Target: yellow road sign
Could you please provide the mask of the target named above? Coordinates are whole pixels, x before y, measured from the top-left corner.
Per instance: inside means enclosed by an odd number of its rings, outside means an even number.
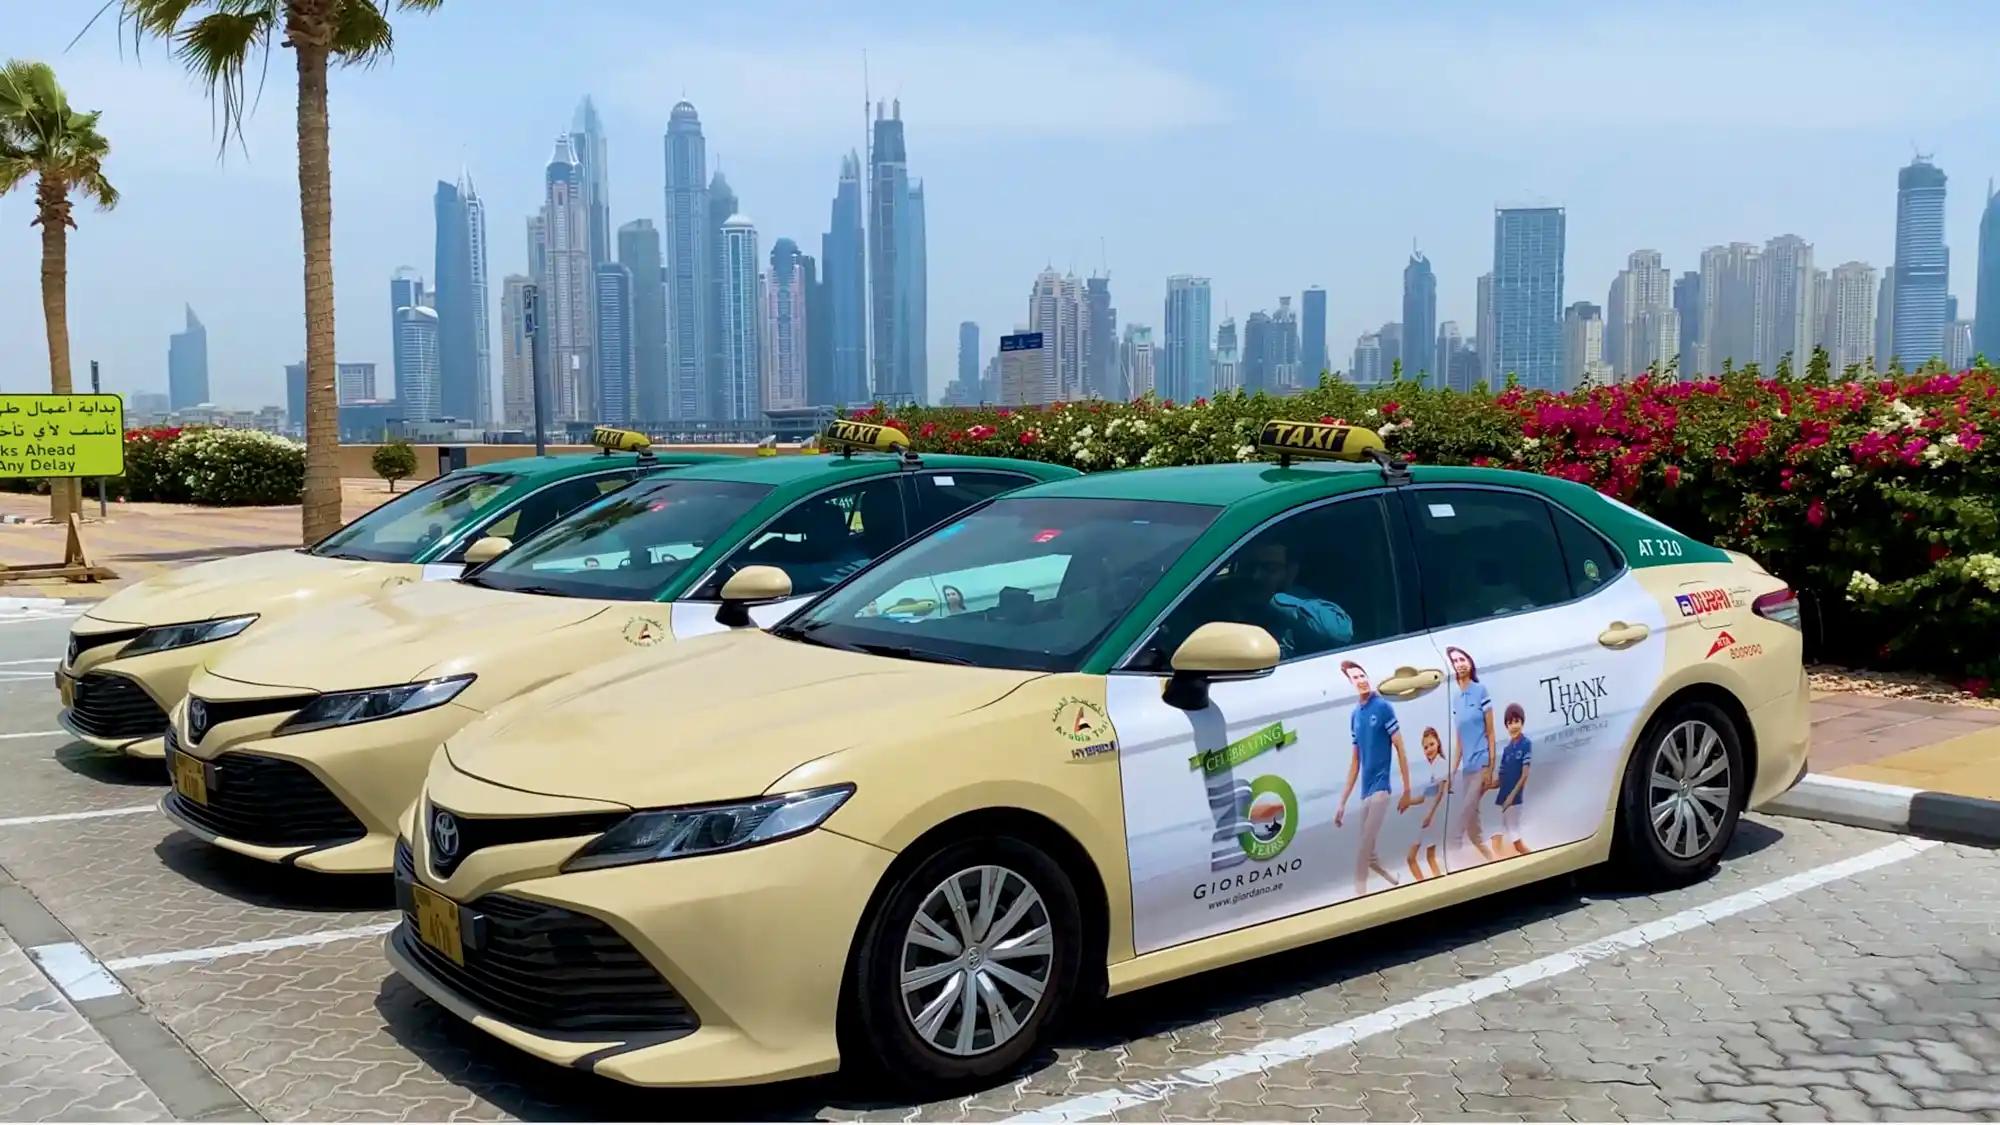
[[[0,394],[0,478],[37,477],[107,477],[123,474],[123,429],[122,400],[116,394]]]

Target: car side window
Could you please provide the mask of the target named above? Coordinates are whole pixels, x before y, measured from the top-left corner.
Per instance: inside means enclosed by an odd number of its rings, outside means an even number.
[[[721,586],[737,571],[756,564],[780,567],[790,576],[794,595],[816,593],[831,586],[903,541],[907,534],[900,485],[894,474],[819,494],[798,502],[752,536],[730,555],[693,597],[713,599],[720,596]]]
[[[1032,483],[1032,478],[1022,474],[981,471],[920,472],[909,477],[914,496],[911,526],[915,530],[931,527],[988,498]]]
[[[451,552],[446,561],[461,561],[466,550],[481,537],[498,536],[519,544],[563,516],[602,496],[625,486],[635,478],[628,470],[568,479],[538,490],[523,498],[520,503],[475,533],[466,537]]]
[[[1294,660],[1414,632],[1415,623],[1407,619],[1385,500],[1380,496],[1367,496],[1321,505],[1283,518],[1242,541],[1167,617],[1128,666],[1136,670],[1165,671],[1176,648],[1199,626],[1216,620],[1262,626],[1278,641],[1282,660]]]
[[[1624,568],[1620,557],[1604,537],[1567,511],[1558,506],[1551,505],[1558,535],[1574,595],[1580,597],[1587,596],[1613,581]]]
[[[1440,628],[1562,603],[1574,596],[1564,555],[1549,506],[1538,497],[1516,492],[1480,489],[1414,489],[1404,497],[1422,579],[1425,609],[1430,627]]]

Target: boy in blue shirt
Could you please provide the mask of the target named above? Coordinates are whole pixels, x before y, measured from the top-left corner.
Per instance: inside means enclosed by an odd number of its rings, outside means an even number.
[[[1514,854],[1526,855],[1529,851],[1522,837],[1520,826],[1520,809],[1530,771],[1532,743],[1524,734],[1525,714],[1521,704],[1511,702],[1504,711],[1504,723],[1509,736],[1509,742],[1502,748],[1496,786],[1500,794],[1499,801],[1505,835],[1510,838]],[[1495,836],[1494,851],[1499,852],[1503,845],[1502,836]]]
[[[1389,767],[1392,750],[1402,781],[1402,792],[1397,811],[1406,811],[1416,800],[1411,791],[1410,776],[1398,719],[1391,705],[1374,691],[1366,670],[1353,661],[1344,661],[1340,667],[1358,693],[1358,701],[1349,719],[1355,753],[1334,822],[1336,829],[1343,826],[1346,806],[1359,780],[1363,788],[1361,804],[1362,832],[1356,854],[1355,897],[1366,895],[1370,870],[1382,876],[1392,888],[1399,884],[1377,855],[1377,842],[1387,815],[1391,788]]]

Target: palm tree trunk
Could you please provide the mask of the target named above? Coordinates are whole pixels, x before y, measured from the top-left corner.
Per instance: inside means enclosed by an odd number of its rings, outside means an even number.
[[[294,38],[298,72],[297,130],[299,187],[303,233],[306,330],[305,436],[306,454],[302,501],[302,542],[314,543],[341,526],[341,483],[338,470],[338,425],[335,386],[335,307],[331,252],[332,209],[330,175],[328,93],[328,50],[317,42],[300,42]]]
[[[45,175],[37,182],[38,221],[42,228],[41,284],[50,368],[52,394],[66,394],[72,391],[70,348],[67,325],[66,276],[66,237],[71,207],[65,189]],[[51,519],[62,524],[76,509],[76,482],[69,478],[53,478],[51,482]]]

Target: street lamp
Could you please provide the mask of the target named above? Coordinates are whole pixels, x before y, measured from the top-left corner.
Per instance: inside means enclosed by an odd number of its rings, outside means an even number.
[[[539,342],[539,290],[537,285],[531,283],[523,287],[524,322],[530,356],[535,451],[538,457],[546,454],[544,417],[545,403],[541,350]]]

